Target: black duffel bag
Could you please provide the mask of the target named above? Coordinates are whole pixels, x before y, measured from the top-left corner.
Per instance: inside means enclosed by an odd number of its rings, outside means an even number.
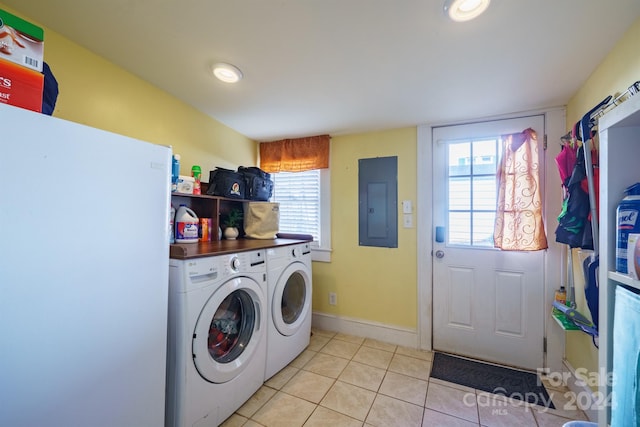
[[[257,167],[244,167],[240,166],[237,171],[244,176],[246,192],[246,197],[248,200],[259,201],[269,201],[272,195],[274,184],[269,173],[263,171]]]
[[[245,180],[242,174],[232,170],[216,167],[215,170],[210,171],[209,184],[207,191],[207,195],[223,196],[221,197],[245,199]]]

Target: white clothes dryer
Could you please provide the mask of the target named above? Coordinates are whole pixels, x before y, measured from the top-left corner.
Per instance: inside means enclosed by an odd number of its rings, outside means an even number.
[[[311,332],[312,298],[312,268],[310,244],[307,243],[276,247],[267,249],[268,315],[268,330],[266,367],[264,379],[268,379],[277,373],[294,359],[309,345]]]
[[[267,302],[266,287],[266,258],[264,249],[233,254],[183,260],[171,259],[169,273],[169,304],[166,409],[165,423],[167,427],[211,427],[218,426],[254,394],[263,385],[265,368]]]

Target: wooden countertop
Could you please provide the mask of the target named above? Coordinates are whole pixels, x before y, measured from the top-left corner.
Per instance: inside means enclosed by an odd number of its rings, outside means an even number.
[[[279,238],[267,240],[249,239],[225,240],[207,242],[170,244],[170,258],[175,259],[187,259],[210,256],[261,249],[297,244],[309,241],[301,239],[290,239]]]

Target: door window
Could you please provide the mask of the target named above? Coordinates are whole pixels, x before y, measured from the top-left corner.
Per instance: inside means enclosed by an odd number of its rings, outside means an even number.
[[[250,295],[245,290],[236,290],[226,297],[219,306],[216,311],[210,324],[208,340],[208,347],[209,353],[214,360],[219,363],[228,363],[234,360],[240,356],[247,346],[251,338],[253,332],[256,319],[255,309]]]
[[[306,286],[304,277],[298,272],[294,272],[288,279],[283,292],[281,303],[281,312],[283,320],[287,324],[291,324],[295,323],[302,313],[304,307],[306,296]]]
[[[453,245],[484,247],[493,247],[493,236],[497,196],[496,175],[496,167],[500,154],[500,146],[498,138],[476,140],[452,141],[447,143],[447,179],[448,185],[447,200],[448,244]]]

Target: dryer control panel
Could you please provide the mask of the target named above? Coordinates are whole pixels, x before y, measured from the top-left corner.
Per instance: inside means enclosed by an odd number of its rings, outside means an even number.
[[[310,244],[308,243],[303,243],[305,244],[301,244],[293,246],[291,253],[293,258],[301,258],[306,255],[311,255],[311,251]]]

